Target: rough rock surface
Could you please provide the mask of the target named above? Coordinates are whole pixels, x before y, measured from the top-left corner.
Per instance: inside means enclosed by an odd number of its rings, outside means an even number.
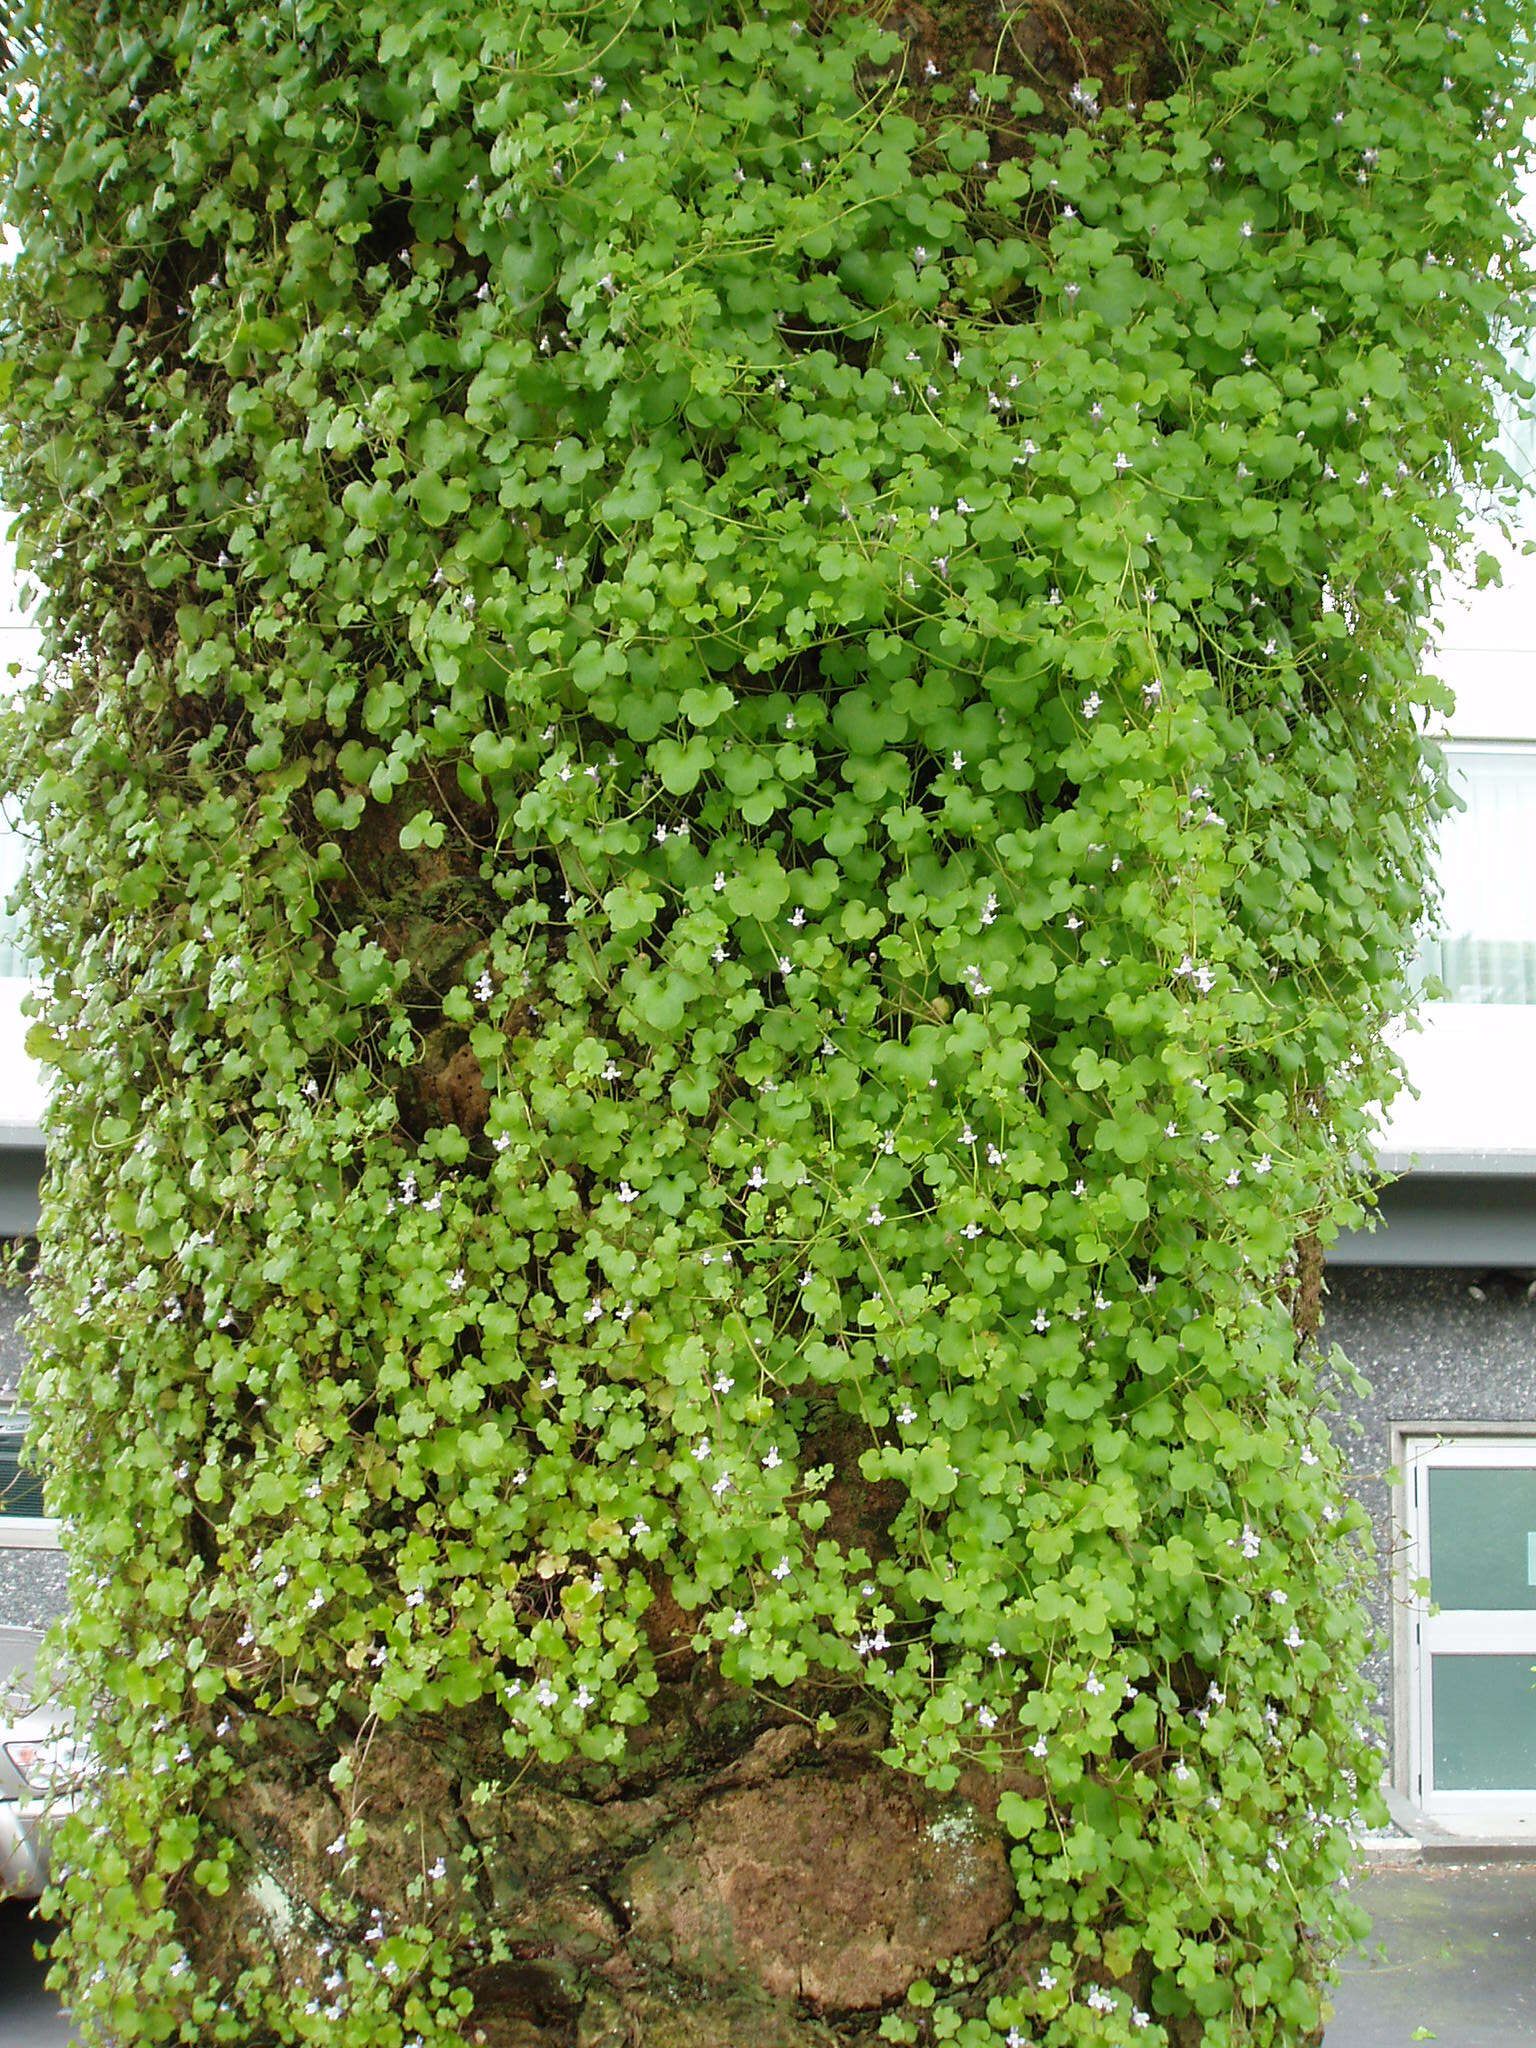
[[[947,1819],[913,1785],[892,1775],[819,1770],[723,1796],[638,1858],[621,1879],[637,1943],[658,1943],[679,1965],[713,1975],[723,1963],[751,1972],[772,1996],[805,2000],[819,2010],[874,2008],[902,1995],[910,1983],[950,1956],[977,1953],[1008,1918],[1016,1898],[1001,1842],[981,1834],[968,1808]]]

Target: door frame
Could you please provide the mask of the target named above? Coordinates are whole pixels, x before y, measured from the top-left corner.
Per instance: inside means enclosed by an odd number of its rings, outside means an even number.
[[[1394,1578],[1394,1776],[1414,1807],[1439,1824],[1474,1834],[1536,1819],[1536,1790],[1437,1791],[1433,1782],[1433,1709],[1430,1660],[1435,1653],[1485,1650],[1488,1654],[1529,1654],[1536,1668],[1536,1609],[1429,1612],[1429,1601],[1413,1592],[1414,1581],[1429,1577],[1431,1559],[1428,1520],[1428,1472],[1436,1466],[1536,1469],[1536,1432],[1509,1422],[1394,1425],[1394,1522],[1398,1531]]]

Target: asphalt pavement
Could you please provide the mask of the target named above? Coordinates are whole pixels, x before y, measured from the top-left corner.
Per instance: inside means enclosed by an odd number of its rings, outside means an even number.
[[[31,1907],[23,1901],[0,1902],[0,2048],[65,2048],[70,2040],[69,2027],[55,1996],[44,1987],[46,1964],[33,1955],[34,1944],[47,1937],[48,1928],[33,1917]]]
[[[1400,1867],[1384,1864],[1357,1880],[1356,1897],[1373,1916],[1373,1934],[1363,1948],[1345,1960],[1333,2018],[1325,2032],[1325,2048],[1408,2048],[1408,2044],[1434,2042],[1441,2048],[1536,2048],[1536,1864],[1414,1864]]]

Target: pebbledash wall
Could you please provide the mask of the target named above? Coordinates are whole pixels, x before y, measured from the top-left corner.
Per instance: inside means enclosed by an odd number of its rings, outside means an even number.
[[[1374,1669],[1390,1743],[1394,1811],[1406,1825],[1469,1837],[1536,1838],[1536,1252],[1536,674],[1536,567],[1509,555],[1505,586],[1447,606],[1439,664],[1458,701],[1445,736],[1467,809],[1446,823],[1441,850],[1443,919],[1420,964],[1445,986],[1403,1048],[1417,1096],[1402,1098],[1384,1131],[1378,1158],[1389,1180],[1374,1230],[1348,1235],[1329,1256],[1324,1333],[1371,1383],[1368,1395],[1348,1394],[1343,1426],[1359,1495],[1372,1514],[1378,1554]],[[0,912],[0,1237],[36,1232],[42,1078],[24,1052],[26,968],[11,919]],[[0,674],[9,688],[24,687],[37,652],[0,537]],[[21,1353],[14,1302],[0,1304],[0,1423],[13,1402]],[[0,896],[20,875],[21,843],[0,819]]]

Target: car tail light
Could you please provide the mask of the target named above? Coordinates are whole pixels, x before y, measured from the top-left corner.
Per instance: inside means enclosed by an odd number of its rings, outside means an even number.
[[[63,1789],[73,1783],[84,1763],[81,1746],[70,1738],[56,1736],[37,1740],[21,1740],[4,1743],[5,1755],[30,1789],[42,1793]]]

